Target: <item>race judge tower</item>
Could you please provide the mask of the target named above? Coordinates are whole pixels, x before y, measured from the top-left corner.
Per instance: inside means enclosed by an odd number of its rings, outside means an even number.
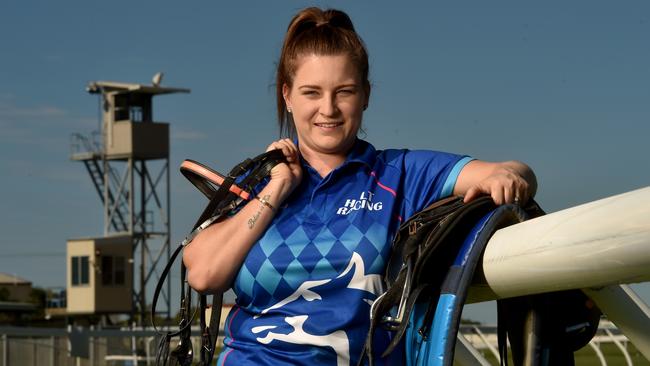
[[[163,74],[155,74],[152,85],[99,81],[90,83],[87,87],[88,92],[99,96],[101,123],[101,132],[90,138],[77,134],[72,135],[72,160],[83,161],[103,205],[104,227],[103,237],[67,240],[67,314],[103,314],[128,313],[142,325],[146,319],[147,303],[147,284],[150,279],[156,280],[156,265],[164,266],[170,255],[169,130],[169,123],[153,122],[153,97],[161,94],[188,93],[190,89],[163,87],[159,85]],[[161,296],[167,308],[163,311],[170,317],[170,283]]]

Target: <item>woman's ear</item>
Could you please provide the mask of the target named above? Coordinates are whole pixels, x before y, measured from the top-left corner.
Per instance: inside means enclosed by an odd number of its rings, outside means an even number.
[[[292,108],[291,109],[291,104],[289,99],[289,95],[290,89],[286,84],[283,84],[282,89],[283,98],[284,100],[287,111],[291,112]]]
[[[371,89],[370,85],[364,86],[365,98],[363,109],[364,111],[368,108],[369,102],[370,97]]]

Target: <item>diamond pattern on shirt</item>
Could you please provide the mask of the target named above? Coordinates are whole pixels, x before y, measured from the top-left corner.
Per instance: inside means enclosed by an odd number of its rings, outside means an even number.
[[[339,239],[344,246],[351,252],[352,252],[358,243],[358,240],[363,237],[363,233],[359,229],[352,225],[349,225],[347,229],[343,232]]]
[[[365,236],[369,241],[376,249],[379,252],[386,249],[387,245],[387,229],[383,226],[376,222],[373,222],[365,233]]]
[[[374,220],[362,217],[361,212],[346,216],[340,216],[325,225],[317,222],[302,222],[291,230],[279,230],[280,226],[284,225],[284,220],[278,225],[272,225],[258,243],[254,245],[237,279],[237,289],[249,297],[256,298],[256,307],[283,298],[300,286],[305,281],[336,277],[348,264],[353,252],[358,252],[369,266],[368,273],[381,273],[384,267],[385,257],[389,251],[387,243],[387,229]],[[367,222],[363,225],[357,225],[362,222]]]
[[[327,228],[328,227],[324,227],[318,236],[318,240],[314,244],[322,256],[326,256],[330,251],[332,247],[337,239]]]
[[[294,259],[288,266],[283,276],[283,280],[285,280],[292,289],[299,287],[303,283],[303,279],[309,276],[309,273],[297,259]]]
[[[251,310],[262,308],[289,295],[305,281],[335,278],[347,267],[354,251],[359,253],[366,264],[366,273],[382,274],[386,257],[390,250],[390,246],[386,224],[386,214],[391,211],[392,204],[385,206],[383,211],[375,211],[362,208],[345,215],[327,215],[324,211],[336,210],[347,196],[355,196],[359,194],[340,194],[335,200],[322,201],[314,206],[308,200],[299,199],[291,202],[292,209],[280,211],[261,239],[251,249],[243,266],[246,270],[237,277],[236,288],[245,296],[237,300],[240,305],[249,306]],[[243,300],[248,297],[256,299],[254,305]],[[374,199],[386,201],[383,197],[375,196]],[[328,221],[323,221],[322,217],[327,217]]]
[[[298,227],[290,236],[286,238],[284,242],[292,253],[294,258],[297,258],[304,249],[306,245],[310,242],[302,227]]]
[[[333,274],[336,274],[337,272],[326,258],[322,258],[315,266],[311,273],[313,278],[317,279],[318,278],[331,278]]]
[[[266,256],[270,256],[277,247],[284,243],[284,238],[275,225],[272,225],[267,231],[264,236],[264,240],[260,240],[260,246]]]
[[[304,249],[297,258],[303,265],[306,270],[311,273],[314,269],[318,262],[324,257],[312,242],[309,242],[304,248]]]
[[[263,263],[258,273],[255,278],[255,282],[261,285],[268,293],[273,294],[278,284],[282,277],[282,275],[276,270],[271,261],[267,258]]]
[[[253,292],[253,287],[255,279],[251,273],[246,266],[242,266],[242,267],[238,275],[238,282],[240,286],[239,290],[251,297]]]

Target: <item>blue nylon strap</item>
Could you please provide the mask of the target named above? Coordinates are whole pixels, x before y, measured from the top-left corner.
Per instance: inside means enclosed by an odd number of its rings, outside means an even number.
[[[416,303],[410,317],[410,323],[406,333],[406,365],[411,366],[439,366],[452,363],[445,360],[449,342],[455,342],[457,334],[451,334],[455,327],[451,324],[460,316],[463,304],[458,302],[458,292],[469,287],[459,281],[464,277],[471,282],[472,276],[454,276],[452,281],[445,280],[443,286],[451,293],[442,293],[438,300],[432,326],[426,340],[418,331],[422,326],[427,308],[426,303]],[[477,240],[495,211],[493,210],[480,219],[468,234],[460,248],[453,265],[464,268],[470,255],[480,255],[480,253],[472,253]]]
[[[455,294],[444,294],[440,296],[434,317],[433,326],[429,335],[427,342],[424,342],[424,356],[419,359],[418,366],[436,366],[443,365],[445,357],[445,347],[448,341],[455,341],[455,334],[449,334],[449,331],[455,308],[457,306],[457,298]]]
[[[482,232],[490,218],[493,216],[496,211],[493,210],[487,214],[482,218],[477,223],[466,237],[453,264],[454,265],[464,266],[473,248],[476,243],[479,236]]]

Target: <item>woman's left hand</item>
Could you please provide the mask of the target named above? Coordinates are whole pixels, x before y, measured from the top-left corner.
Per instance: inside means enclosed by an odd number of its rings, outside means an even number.
[[[527,165],[517,161],[511,161],[498,163],[494,163],[475,160],[469,163],[464,167],[459,176],[454,191],[455,194],[464,195],[464,202],[469,202],[482,195],[489,195],[497,205],[508,203],[513,203],[523,205],[535,194],[537,186],[536,177],[532,170]]]

